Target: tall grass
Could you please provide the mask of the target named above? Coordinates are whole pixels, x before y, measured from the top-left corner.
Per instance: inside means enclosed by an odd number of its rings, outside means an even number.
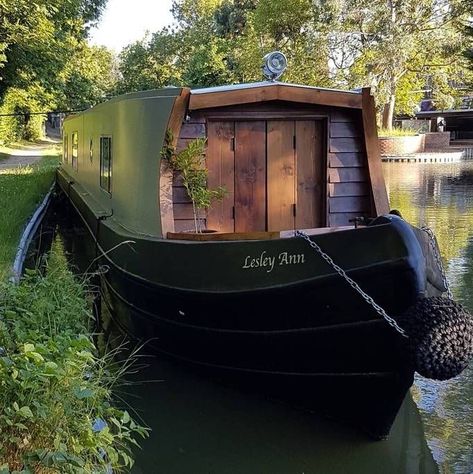
[[[129,359],[119,364],[114,362],[115,352],[99,357],[95,348],[89,328],[92,314],[86,295],[85,284],[77,281],[68,269],[61,242],[55,241],[48,261],[45,274],[30,270],[18,286],[6,282],[0,283],[0,473],[70,473],[79,474],[121,472],[132,465],[131,447],[137,444],[137,439],[147,434],[147,430],[135,423],[127,411],[115,407],[112,390],[133,361]]]
[[[59,161],[59,156],[44,156],[36,165],[4,170],[0,170],[0,280],[6,279],[14,257],[21,233],[29,216],[33,213],[37,205],[41,201],[53,182],[55,171]]]
[[[418,134],[419,132],[417,130],[406,128],[400,128],[394,127],[391,129],[379,128],[378,131],[378,136],[381,137],[394,137],[413,136]]]

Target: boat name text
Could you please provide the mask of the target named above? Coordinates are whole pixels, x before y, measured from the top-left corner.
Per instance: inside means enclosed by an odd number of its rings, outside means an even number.
[[[265,250],[258,256],[253,256],[249,255],[245,257],[244,263],[242,267],[244,269],[255,269],[260,268],[265,269],[267,273],[272,272],[276,266],[305,264],[305,254],[291,254],[287,252],[282,252],[275,256],[271,256]]]

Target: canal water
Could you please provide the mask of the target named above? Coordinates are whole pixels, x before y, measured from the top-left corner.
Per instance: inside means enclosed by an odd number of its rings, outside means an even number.
[[[152,429],[150,437],[142,443],[142,449],[136,451],[136,463],[132,472],[138,474],[296,474],[381,473],[386,474],[473,473],[473,370],[468,370],[452,381],[437,383],[418,377],[395,422],[390,438],[385,441],[374,442],[347,427],[267,398],[251,390],[228,385],[156,356],[146,356],[139,362],[145,364],[119,392],[120,397],[144,423]],[[455,297],[473,312],[473,162],[456,164],[387,163],[383,165],[392,208],[398,209],[406,219],[415,224],[430,226],[436,234]],[[86,243],[86,233],[76,220],[62,219],[59,224],[59,231],[79,267],[93,258]],[[117,333],[110,316],[103,307],[103,329],[107,336]]]
[[[435,233],[440,246],[448,278],[455,298],[462,303],[473,313],[473,161],[460,163],[449,164],[384,163],[384,171],[392,208],[397,208],[407,220],[418,225],[428,225]],[[473,368],[471,363],[469,368],[457,378],[446,382],[434,382],[418,377],[411,391],[420,412],[428,445],[441,473],[473,473]]]

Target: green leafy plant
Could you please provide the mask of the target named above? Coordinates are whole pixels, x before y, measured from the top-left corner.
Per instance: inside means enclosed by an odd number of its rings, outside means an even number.
[[[208,170],[205,163],[205,153],[207,140],[200,138],[190,141],[186,147],[177,154],[172,144],[173,140],[172,133],[168,130],[166,138],[166,143],[162,151],[162,157],[166,159],[172,169],[181,174],[183,184],[192,203],[195,230],[198,234],[202,232],[201,220],[199,217],[199,210],[208,210],[214,200],[222,200],[225,196],[227,192],[225,188],[221,186],[214,189],[209,189],[207,184],[208,178]]]
[[[28,271],[19,286],[7,283],[0,284],[0,407],[0,449],[0,473],[50,473],[55,472],[81,474],[96,472],[121,472],[132,466],[131,448],[137,444],[137,438],[147,436],[147,429],[136,423],[127,411],[117,407],[113,394],[120,379],[133,362],[133,357],[119,363],[115,362],[117,353],[113,351],[101,356],[95,347],[89,325],[92,320],[92,314],[86,291],[85,282],[78,282],[70,272],[60,242],[56,242],[43,275],[38,271]]]

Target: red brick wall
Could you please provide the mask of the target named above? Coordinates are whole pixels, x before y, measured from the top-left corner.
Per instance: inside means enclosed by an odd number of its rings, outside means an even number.
[[[414,135],[416,136],[393,137],[379,137],[380,151],[381,155],[390,156],[394,156],[412,154],[424,151],[424,135]]]
[[[450,139],[450,132],[434,132],[430,133],[425,133],[425,150],[428,151],[441,149],[445,149],[449,147]]]

